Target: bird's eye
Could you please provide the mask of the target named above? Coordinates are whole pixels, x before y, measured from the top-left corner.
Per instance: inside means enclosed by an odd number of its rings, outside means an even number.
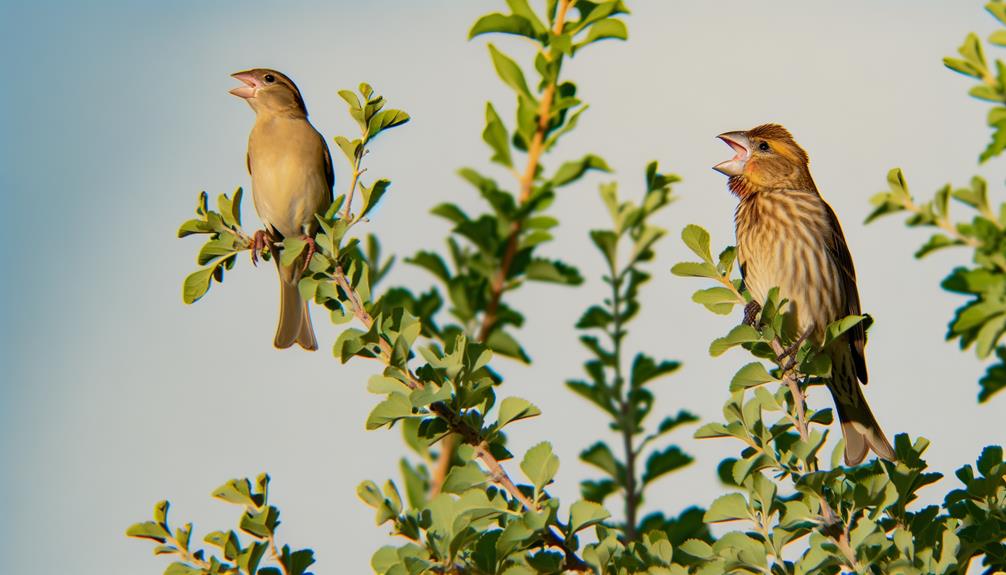
[[[762,142],[759,146],[759,150],[766,152],[770,150],[770,145],[766,142]]]
[[[264,77],[265,82],[268,83],[274,83],[276,79],[275,78],[272,74],[266,74]]]

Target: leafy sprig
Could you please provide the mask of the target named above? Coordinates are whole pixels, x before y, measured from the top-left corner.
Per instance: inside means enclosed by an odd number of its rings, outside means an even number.
[[[643,518],[640,513],[646,489],[661,477],[691,463],[693,458],[675,445],[658,446],[658,440],[682,425],[698,421],[697,416],[685,410],[667,417],[647,433],[645,421],[652,411],[654,395],[650,388],[653,383],[677,370],[680,364],[675,361],[657,361],[643,353],[637,353],[631,361],[626,358],[625,342],[628,326],[640,310],[639,288],[651,278],[643,267],[654,259],[654,246],[667,232],[652,224],[652,218],[672,200],[671,184],[680,180],[676,175],[659,173],[657,163],[648,164],[645,175],[646,191],[639,203],[620,200],[616,183],[602,185],[600,194],[612,220],[612,228],[591,231],[590,237],[603,258],[606,268],[603,281],[610,289],[610,295],[584,312],[576,326],[586,334],[579,338],[593,357],[583,365],[588,379],[567,381],[567,387],[605,412],[612,420],[610,427],[621,436],[620,444],[614,447],[603,441],[596,442],[581,453],[581,460],[605,472],[604,479],[583,481],[582,492],[585,499],[601,503],[617,491],[623,495],[625,523],[620,526],[626,542],[639,542],[646,532],[659,529],[674,537],[667,541],[673,545],[689,537],[709,538],[708,532],[700,522],[693,531],[671,530],[669,526],[678,524],[676,519],[668,519],[658,512]],[[683,513],[693,517],[702,510],[691,508]]]

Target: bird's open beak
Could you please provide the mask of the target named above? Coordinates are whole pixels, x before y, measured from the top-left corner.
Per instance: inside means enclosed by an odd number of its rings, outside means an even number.
[[[746,163],[750,156],[750,142],[745,132],[730,132],[718,135],[718,137],[731,147],[735,152],[735,156],[729,160],[717,164],[712,168],[728,176],[733,176],[740,175],[743,171]]]
[[[246,71],[232,74],[232,77],[242,82],[245,84],[229,91],[229,93],[244,99],[254,98],[256,94],[256,91],[259,86],[257,80],[251,73]]]

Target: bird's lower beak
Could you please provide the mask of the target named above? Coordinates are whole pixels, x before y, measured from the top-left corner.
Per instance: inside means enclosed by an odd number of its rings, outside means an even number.
[[[258,84],[254,76],[249,72],[240,72],[230,75],[234,78],[242,82],[245,84],[229,91],[229,93],[244,99],[254,98],[258,87]]]
[[[728,176],[735,176],[741,174],[750,155],[750,142],[745,132],[730,132],[718,135],[718,137],[731,147],[735,152],[735,156],[729,160],[717,164],[712,168]]]

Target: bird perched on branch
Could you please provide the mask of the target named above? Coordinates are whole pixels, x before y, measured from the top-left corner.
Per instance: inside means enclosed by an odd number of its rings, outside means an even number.
[[[849,315],[860,315],[860,305],[853,262],[837,216],[819,193],[809,171],[807,154],[781,125],[765,124],[751,130],[725,133],[718,136],[734,150],[736,156],[713,167],[729,177],[729,190],[740,199],[735,215],[737,255],[744,283],[756,304],[763,304],[771,287],[779,287],[779,298],[787,299],[800,332],[818,345],[822,345],[828,324]],[[830,344],[824,351],[830,356],[832,366],[828,387],[833,397],[845,439],[845,461],[849,466],[862,462],[870,450],[886,460],[895,460],[895,453],[868,405],[860,385],[868,383],[864,351],[866,337],[864,325],[860,323]]]
[[[309,122],[304,101],[296,85],[283,73],[267,69],[253,69],[231,75],[244,84],[229,92],[246,100],[257,116],[248,141],[247,166],[252,179],[252,193],[255,208],[266,230],[256,232],[251,257],[255,263],[259,252],[268,243],[278,269],[280,280],[280,315],[274,343],[277,348],[287,348],[296,343],[307,350],[316,350],[318,346],[309,315],[308,303],[301,298],[297,285],[314,251],[313,234],[317,227],[316,214],[324,214],[332,203],[334,178],[331,156],[324,139]],[[290,265],[283,265],[274,246],[285,238],[300,238],[307,242],[305,253]]]

